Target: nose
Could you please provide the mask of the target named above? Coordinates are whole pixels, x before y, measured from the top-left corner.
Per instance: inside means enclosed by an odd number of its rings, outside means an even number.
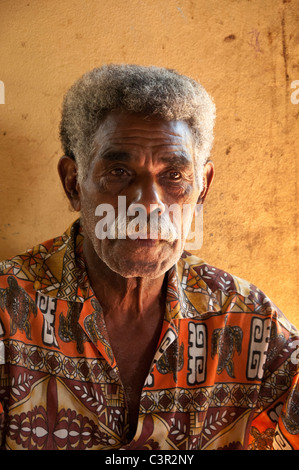
[[[162,200],[160,189],[159,187],[151,176],[145,175],[135,186],[133,196],[131,200],[134,205],[141,205],[145,208],[147,215],[149,215],[156,210],[161,216],[165,211],[165,206]]]

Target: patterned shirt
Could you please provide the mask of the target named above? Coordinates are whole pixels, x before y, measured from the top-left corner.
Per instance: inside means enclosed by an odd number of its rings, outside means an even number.
[[[21,255],[0,264],[0,443],[3,449],[99,449],[160,450],[269,449],[299,449],[299,400],[297,347],[299,340],[297,332],[280,311],[256,286],[212,266],[185,252],[178,263],[167,273],[168,283],[164,321],[155,355],[140,397],[138,425],[134,439],[128,440],[128,414],[125,395],[107,333],[102,309],[90,286],[83,259],[83,234],[77,220],[63,235],[39,245]]]

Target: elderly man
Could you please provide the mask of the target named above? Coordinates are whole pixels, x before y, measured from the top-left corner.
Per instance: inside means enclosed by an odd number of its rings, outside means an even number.
[[[176,219],[168,210],[172,205],[181,210],[188,205],[191,216],[199,204],[203,204],[214,175],[213,163],[208,160],[213,138],[214,104],[200,84],[171,70],[161,68],[121,65],[108,65],[87,73],[72,86],[64,100],[60,132],[64,154],[59,163],[59,173],[66,194],[74,210],[80,212],[80,218],[61,236],[41,244],[1,264],[0,299],[0,337],[2,344],[0,395],[2,409],[1,444],[3,449],[91,449],[112,450],[287,449],[298,448],[299,398],[296,349],[298,338],[296,331],[274,304],[256,286],[207,264],[184,250],[191,217]],[[144,236],[135,236],[142,224],[137,222],[129,237],[127,229],[134,213],[140,207],[146,216]],[[117,218],[104,229],[103,216],[109,212]],[[158,223],[157,237],[153,237],[149,229],[154,218]],[[121,230],[116,221],[125,220],[125,230]]]

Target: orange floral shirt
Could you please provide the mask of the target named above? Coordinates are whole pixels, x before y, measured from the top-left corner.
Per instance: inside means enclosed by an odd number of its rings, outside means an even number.
[[[186,253],[168,273],[168,286],[164,321],[159,342],[140,400],[138,428],[133,439],[128,441],[128,416],[125,396],[105,326],[103,312],[91,288],[86,274],[82,252],[83,235],[78,220],[61,236],[39,245],[21,255],[0,264],[0,444],[2,449],[110,449],[148,450],[281,449],[299,449],[299,399],[297,347],[299,340],[297,332],[280,311],[257,287]]]

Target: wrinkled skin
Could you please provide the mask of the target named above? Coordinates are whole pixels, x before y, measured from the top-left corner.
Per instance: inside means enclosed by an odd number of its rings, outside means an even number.
[[[199,202],[203,203],[213,179],[214,171],[212,162],[205,164],[198,186],[195,171],[195,159],[192,136],[188,125],[182,121],[165,121],[157,117],[148,119],[141,115],[115,111],[107,116],[96,132],[94,142],[94,153],[86,176],[79,184],[77,167],[74,161],[67,157],[62,157],[59,164],[59,172],[66,193],[74,209],[80,211],[84,230],[84,256],[90,281],[96,296],[102,306],[111,346],[115,356],[126,395],[129,412],[130,438],[134,435],[137,423],[140,394],[149,370],[161,330],[164,313],[166,280],[164,275],[179,259],[184,247],[184,237],[171,242],[166,240],[98,239],[95,233],[95,228],[99,218],[94,214],[98,204],[111,204],[117,213],[119,195],[126,196],[127,208],[132,204],[143,204],[149,217],[152,210],[158,210],[161,215],[170,204],[189,204],[193,207]]]

